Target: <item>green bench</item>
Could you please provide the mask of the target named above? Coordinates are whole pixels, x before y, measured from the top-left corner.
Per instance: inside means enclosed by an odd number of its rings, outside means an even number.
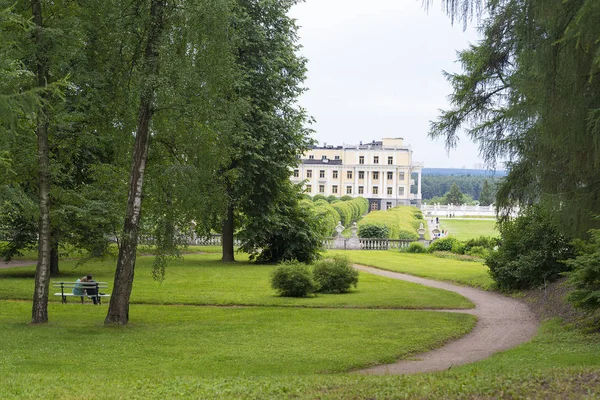
[[[88,298],[97,297],[97,304],[101,304],[102,297],[110,297],[110,294],[100,293],[100,289],[107,289],[108,287],[107,282],[53,282],[53,288],[60,288],[61,291],[53,294],[56,296],[61,296],[62,303],[67,303],[67,297],[80,297],[81,303],[84,303],[84,300],[87,296]],[[73,293],[74,288],[83,290],[90,289],[95,289],[96,295],[90,295],[92,296],[86,294],[82,295]]]

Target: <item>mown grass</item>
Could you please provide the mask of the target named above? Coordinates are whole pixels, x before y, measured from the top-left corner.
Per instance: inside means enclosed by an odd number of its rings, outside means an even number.
[[[437,280],[443,280],[476,287],[488,290],[493,286],[493,281],[489,275],[488,268],[479,262],[469,262],[452,259],[442,258],[429,254],[401,253],[397,251],[372,251],[350,250],[346,251],[336,250],[330,250],[326,254],[343,254],[347,256],[355,263],[396,272],[400,272],[422,277],[431,278]]]
[[[258,265],[244,261],[228,264],[220,263],[218,254],[189,254],[168,267],[164,281],[159,283],[153,279],[151,272],[153,257],[139,257],[136,266],[136,274],[131,299],[131,303],[146,304],[232,305],[252,305],[322,307],[367,307],[390,308],[472,308],[474,304],[458,294],[401,281],[361,273],[357,289],[352,289],[350,293],[344,295],[322,294],[305,298],[291,298],[278,296],[270,286],[270,274],[274,267],[270,265]],[[0,269],[0,299],[15,299],[30,300],[33,289],[34,267],[19,267],[21,268]],[[115,268],[115,261],[108,260],[89,262],[83,266],[77,266],[76,261],[65,261],[61,263],[61,276],[50,280],[54,282],[65,280],[72,281],[88,273],[92,273],[97,281],[107,281],[111,287]],[[60,302],[60,296],[52,296],[51,301]],[[237,259],[248,258],[240,254]],[[51,294],[59,291],[51,288]]]
[[[150,316],[126,328],[98,327],[93,314],[89,319],[93,321],[75,323],[62,321],[41,327],[29,327],[13,320],[5,324],[3,311],[0,332],[11,350],[3,352],[0,361],[0,392],[3,398],[81,398],[81,382],[93,382],[93,391],[85,392],[85,397],[93,399],[144,398],[289,399],[404,399],[524,398],[539,399],[564,399],[597,398],[600,388],[600,334],[585,335],[555,320],[544,323],[538,334],[531,342],[498,354],[486,360],[436,373],[401,376],[372,376],[335,372],[340,365],[342,371],[352,363],[339,362],[347,357],[368,359],[379,336],[385,337],[389,345],[415,332],[402,331],[397,337],[388,318],[372,318],[378,313],[398,316],[398,320],[404,320],[404,313],[424,314],[424,312],[385,310],[337,310],[341,317],[333,322],[335,335],[329,335],[329,323],[316,315],[330,310],[310,309],[268,309],[255,309],[268,330],[261,330],[255,335],[248,331],[223,352],[229,328],[254,324],[241,314],[220,315],[220,321],[226,321],[224,326],[209,323],[205,331],[200,327],[202,321],[187,335],[169,330]],[[361,327],[357,315],[366,311],[369,315],[362,322],[367,326],[374,322],[380,334],[362,331],[360,336],[353,333],[355,324]],[[28,306],[2,301],[0,311],[9,303],[10,314],[29,312]],[[191,321],[181,317],[191,310],[172,317],[184,332],[190,330]],[[283,321],[293,323],[290,330],[284,325],[275,327],[274,311],[286,311]],[[77,353],[83,349],[85,357],[99,356],[98,366],[84,365]],[[352,340],[332,343],[330,348],[316,347],[328,343],[327,337],[349,336]],[[311,314],[307,319],[288,320],[289,311]],[[249,365],[244,357],[250,345],[257,345]],[[78,308],[82,313],[101,309],[90,306]],[[302,328],[304,322],[316,328],[311,332]],[[258,367],[252,364],[259,360],[265,362]],[[319,369],[317,373],[310,373],[311,368]],[[179,350],[182,358],[175,362]],[[21,312],[12,307],[25,307]],[[204,357],[213,359],[208,365]],[[209,372],[214,368],[218,371],[213,375]],[[133,306],[137,308],[152,308],[148,306]],[[305,366],[292,365],[297,361]],[[257,376],[253,368],[260,368]],[[261,334],[260,340],[251,342]],[[379,323],[390,328],[382,329]]]
[[[498,236],[499,232],[495,229],[496,223],[496,219],[480,220],[472,220],[450,219],[442,219],[440,222],[440,230],[449,230],[449,236],[461,240],[466,240],[482,236]]]
[[[117,378],[135,380],[139,378],[216,377],[303,375],[325,372],[339,372],[363,366],[389,362],[439,345],[450,338],[466,334],[475,323],[471,315],[420,311],[390,310],[282,308],[266,307],[236,308],[132,305],[130,325],[123,327],[104,327],[102,323],[106,313],[106,306],[50,304],[51,323],[44,326],[29,326],[22,322],[28,320],[31,308],[28,302],[3,301],[0,331],[3,347],[3,361],[0,367],[0,377],[12,373],[26,374],[43,372],[49,364],[53,367],[45,373],[58,375],[82,373],[98,377],[91,380],[97,385],[98,379]],[[82,369],[82,360],[89,366]]]

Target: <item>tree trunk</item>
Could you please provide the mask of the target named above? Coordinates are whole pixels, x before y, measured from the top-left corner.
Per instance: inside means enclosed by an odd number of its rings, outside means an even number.
[[[59,267],[59,244],[57,239],[52,234],[52,239],[50,253],[50,273],[51,277],[55,277],[60,274]]]
[[[143,181],[147,158],[150,134],[149,130],[154,109],[159,71],[159,40],[164,27],[164,11],[167,2],[163,0],[152,0],[150,9],[151,15],[150,26],[148,30],[146,47],[143,61],[146,80],[141,89],[137,128],[134,148],[127,207],[114,282],[113,290],[107,315],[105,319],[105,324],[127,324],[129,317],[129,303],[134,276],[139,223],[142,203],[142,193]]]
[[[38,231],[38,258],[36,270],[31,323],[48,323],[48,292],[50,276],[50,191],[48,129],[48,119],[44,104],[40,104],[37,113],[36,131],[38,150],[38,169],[39,203],[40,213]],[[34,36],[36,44],[38,87],[42,88],[47,85],[47,61],[42,36],[43,32],[42,9],[40,0],[32,0],[32,7],[33,21],[36,26]]]
[[[226,218],[223,223],[222,236],[222,262],[235,262],[234,255],[234,208],[230,200],[227,207],[227,213]]]

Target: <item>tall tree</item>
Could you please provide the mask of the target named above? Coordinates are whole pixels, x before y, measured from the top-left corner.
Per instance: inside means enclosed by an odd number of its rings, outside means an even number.
[[[450,190],[445,196],[448,204],[451,204],[458,205],[463,203],[463,198],[464,196],[460,189],[456,183],[453,183],[452,188],[451,186]]]
[[[487,2],[473,2],[469,0],[447,0],[446,4],[454,16],[468,19],[469,15],[459,12],[474,3],[485,6],[486,16],[481,22],[483,39],[458,55],[464,72],[446,75],[455,90],[451,96],[452,108],[446,111],[431,126],[430,137],[446,137],[447,146],[454,147],[459,129],[464,127],[470,138],[479,144],[481,152],[490,163],[507,157],[509,174],[497,193],[497,205],[506,217],[512,205],[542,202],[559,216],[561,229],[568,235],[584,236],[590,228],[598,227],[598,221],[590,217],[600,214],[600,148],[597,143],[600,129],[600,43],[597,39],[600,35],[600,2],[593,0],[550,2],[542,0],[506,0]]]
[[[481,192],[479,199],[479,203],[483,206],[487,206],[492,205],[494,201],[491,187],[488,182],[489,181],[485,180],[482,187]]]
[[[243,74],[237,95],[247,103],[247,107],[229,144],[234,152],[224,172],[227,208],[223,222],[223,261],[234,261],[233,234],[242,224],[236,224],[236,214],[243,215],[245,219],[259,218],[275,209],[279,197],[288,192],[289,168],[297,164],[298,158],[313,142],[309,137],[310,130],[305,126],[309,121],[305,111],[297,105],[297,99],[304,89],[301,85],[305,78],[306,60],[298,55],[297,28],[293,19],[286,14],[298,0],[274,1],[238,0],[234,25],[238,35],[237,62]]]
[[[127,207],[114,282],[114,287],[105,323],[127,324],[129,317],[129,300],[133,283],[140,218],[142,203],[142,191],[149,145],[151,120],[156,108],[156,95],[160,78],[159,70],[160,60],[160,46],[166,22],[168,1],[164,0],[151,0],[150,5],[144,55],[142,59],[144,74],[144,81],[140,90],[138,118],[132,161]]]

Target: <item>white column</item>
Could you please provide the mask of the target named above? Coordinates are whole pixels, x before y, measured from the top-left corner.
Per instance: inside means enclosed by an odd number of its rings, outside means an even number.
[[[418,173],[418,188],[417,199],[421,199],[421,182],[422,170],[419,170]]]

